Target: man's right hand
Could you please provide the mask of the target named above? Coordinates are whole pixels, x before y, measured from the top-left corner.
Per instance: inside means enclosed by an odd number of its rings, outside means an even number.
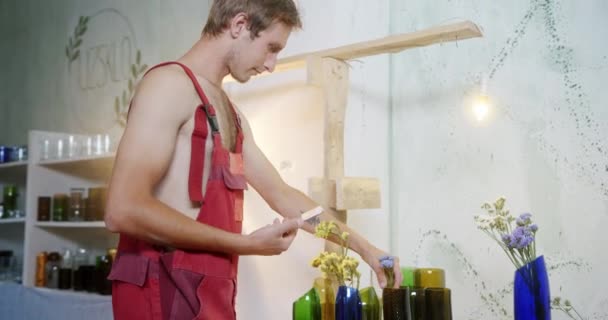
[[[267,256],[280,254],[288,249],[295,237],[302,223],[300,219],[286,219],[281,223],[279,219],[275,219],[273,224],[265,226],[256,230],[247,236],[248,240],[251,241],[251,255],[262,255]]]

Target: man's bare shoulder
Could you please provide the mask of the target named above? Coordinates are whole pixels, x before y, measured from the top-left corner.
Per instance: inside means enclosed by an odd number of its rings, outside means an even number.
[[[158,68],[151,71],[142,79],[138,85],[133,99],[129,118],[136,117],[142,113],[159,115],[163,117],[175,118],[183,120],[187,119],[190,115],[192,110],[192,103],[195,92],[191,81],[187,75],[179,66],[173,65]]]

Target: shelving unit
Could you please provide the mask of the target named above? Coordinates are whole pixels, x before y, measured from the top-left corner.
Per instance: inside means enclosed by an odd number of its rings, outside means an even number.
[[[96,221],[74,222],[67,222],[39,221],[35,223],[35,226],[42,228],[49,228],[47,229],[56,228],[105,228],[105,223],[102,221]]]
[[[37,209],[38,197],[43,196],[51,197],[55,194],[60,193],[68,194],[71,188],[88,188],[106,186],[110,176],[114,160],[114,153],[109,152],[95,155],[67,157],[60,159],[47,159],[41,160],[43,141],[67,141],[70,136],[83,140],[83,136],[52,132],[36,131],[31,131],[29,137],[29,160],[27,164],[27,189],[25,198],[27,211],[25,221],[23,285],[28,286],[34,286],[35,280],[36,258],[37,254],[43,251],[49,252],[56,251],[61,253],[65,249],[86,248],[92,256],[104,254],[108,248],[116,247],[118,236],[107,231],[103,221],[91,221],[75,222],[37,221]],[[72,293],[77,295],[81,293]]]
[[[16,257],[19,265],[22,266],[24,249],[25,227],[26,218],[10,218],[0,219],[0,250],[11,250]],[[26,186],[27,180],[28,161],[19,161],[0,164],[0,200],[3,200],[3,190],[5,185],[16,185],[19,195],[17,201],[17,208],[27,213],[25,197],[27,188]]]
[[[0,225],[10,225],[12,224],[17,225],[24,224],[25,222],[25,218],[9,218],[7,219],[0,219]]]

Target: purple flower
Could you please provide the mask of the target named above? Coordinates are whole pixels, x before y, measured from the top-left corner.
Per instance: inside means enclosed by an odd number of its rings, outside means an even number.
[[[394,257],[392,256],[384,256],[379,259],[380,263],[383,268],[393,268],[394,266]]]
[[[518,240],[515,246],[518,249],[522,249],[526,247],[531,244],[534,239],[532,236],[526,234],[520,238],[516,240]]]
[[[533,216],[529,213],[522,213],[516,220],[516,224],[519,226],[525,226],[530,224],[531,222],[531,216]]]
[[[513,242],[513,236],[509,234],[503,234],[502,237],[502,241],[509,247],[511,247],[511,245]]]
[[[535,233],[538,229],[538,226],[535,224],[533,224],[529,226],[529,229],[533,232]]]
[[[521,214],[519,218],[521,218],[523,220],[529,220],[531,218],[532,214],[530,213],[524,213],[522,214]]]
[[[534,241],[534,236],[533,232],[530,227],[526,226],[518,226],[511,235],[505,235],[509,237],[503,237],[503,240],[508,247],[518,249],[523,249],[529,245]],[[506,238],[509,242],[507,244]]]

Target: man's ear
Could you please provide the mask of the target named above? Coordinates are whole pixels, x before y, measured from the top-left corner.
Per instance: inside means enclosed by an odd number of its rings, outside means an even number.
[[[242,12],[234,16],[231,21],[230,26],[230,34],[233,39],[235,39],[239,37],[243,32],[247,32],[248,30],[247,26],[248,26],[248,15]]]

